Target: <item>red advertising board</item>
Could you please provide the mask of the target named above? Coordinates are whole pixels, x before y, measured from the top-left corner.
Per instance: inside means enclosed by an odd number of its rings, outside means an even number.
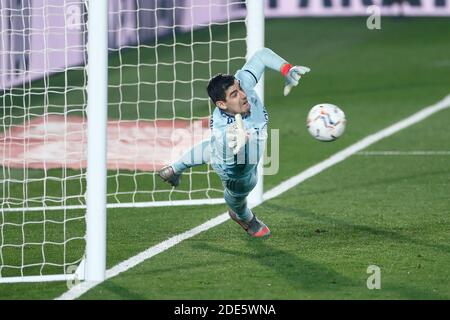
[[[183,120],[151,120],[108,121],[107,165],[110,170],[120,169],[154,171],[177,159],[194,145],[210,137],[210,131],[208,125],[208,118],[193,121]],[[7,131],[0,135],[0,166],[12,168],[32,168],[39,169],[66,168],[79,169],[87,166],[87,123],[85,118],[73,116],[68,117],[52,115],[52,116],[35,118],[21,125],[12,127]]]

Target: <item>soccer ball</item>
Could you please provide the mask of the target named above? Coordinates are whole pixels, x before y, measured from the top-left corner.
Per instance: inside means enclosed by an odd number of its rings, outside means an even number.
[[[307,118],[307,127],[309,132],[312,136],[318,140],[323,141],[331,141],[335,140],[340,137],[343,133],[345,129],[346,124],[346,120],[344,112],[338,107],[332,104],[325,103],[323,104],[319,104],[313,107],[309,112]]]

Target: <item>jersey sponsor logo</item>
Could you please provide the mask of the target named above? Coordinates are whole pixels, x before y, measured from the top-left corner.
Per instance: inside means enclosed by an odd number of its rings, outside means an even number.
[[[198,121],[168,120],[144,121],[108,121],[107,169],[150,170],[158,170],[168,163],[177,159],[194,145],[210,137],[210,132],[207,118]],[[12,168],[29,168],[40,169],[63,168],[80,169],[87,166],[87,126],[86,119],[79,117],[48,116],[35,118],[30,121],[18,126],[14,126],[0,135],[0,165]]]

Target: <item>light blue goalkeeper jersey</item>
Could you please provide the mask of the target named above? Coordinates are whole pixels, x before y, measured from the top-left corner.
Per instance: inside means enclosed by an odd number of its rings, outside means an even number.
[[[255,53],[247,63],[234,76],[239,81],[241,89],[245,92],[251,109],[248,114],[242,116],[245,129],[249,137],[244,147],[235,155],[228,145],[226,137],[228,126],[233,125],[236,120],[234,115],[227,114],[216,106],[210,120],[211,138],[195,146],[176,162],[171,165],[175,173],[180,174],[185,170],[194,166],[209,163],[220,177],[224,187],[224,199],[231,210],[236,213],[237,219],[248,222],[252,220],[254,215],[247,205],[247,196],[255,186],[257,182],[257,165],[263,155],[267,139],[268,123],[268,115],[263,104],[255,92],[254,88],[264,71],[266,67],[280,72],[286,61],[269,49],[263,48]]]
[[[227,146],[226,141],[226,134],[227,126],[235,122],[235,117],[226,113],[220,109],[216,107],[211,117],[210,124],[212,136],[210,141],[211,153],[210,162],[213,168],[223,180],[232,179],[245,179],[250,174],[255,172],[259,161],[263,155],[267,137],[268,115],[263,104],[254,89],[257,82],[255,74],[248,69],[240,69],[235,76],[239,82],[242,89],[246,94],[250,107],[250,112],[246,115],[242,117],[245,129],[249,134],[249,139],[244,148],[236,155],[233,154],[232,149]]]
[[[211,139],[203,142],[193,148],[178,161],[172,165],[176,172],[181,172],[186,169],[194,166],[206,163],[210,163],[213,168],[223,181],[234,179],[248,179],[251,174],[255,174],[258,163],[263,155],[267,137],[268,115],[263,104],[255,92],[254,88],[264,72],[266,67],[278,71],[286,61],[269,49],[263,48],[254,54],[250,60],[234,75],[239,82],[242,89],[246,94],[250,107],[250,112],[246,115],[242,117],[245,128],[249,135],[249,139],[242,151],[235,155],[226,143],[226,136],[227,126],[235,122],[235,117],[226,113],[217,107],[215,109],[210,119],[211,135]]]
[[[269,49],[263,48],[256,53],[234,76],[239,82],[242,89],[246,94],[250,105],[250,111],[248,115],[243,116],[243,122],[246,130],[249,134],[249,140],[245,146],[245,150],[235,155],[227,145],[225,135],[227,126],[235,121],[235,117],[226,113],[220,109],[216,107],[211,118],[211,127],[212,133],[211,142],[211,165],[223,180],[230,179],[246,179],[250,174],[255,173],[259,161],[263,155],[268,133],[268,123],[269,117],[263,104],[254,89],[258,81],[261,77],[266,67],[279,71],[281,67],[286,61]]]

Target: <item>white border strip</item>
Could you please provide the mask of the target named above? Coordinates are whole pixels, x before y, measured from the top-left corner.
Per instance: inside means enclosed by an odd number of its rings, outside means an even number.
[[[370,135],[354,144],[346,148],[327,159],[287,180],[265,193],[263,197],[264,201],[274,198],[309,178],[342,161],[354,154],[376,142],[425,119],[435,113],[443,109],[450,107],[450,94],[434,105],[425,108],[409,117],[402,120],[374,134]],[[132,268],[150,258],[169,249],[182,241],[192,237],[202,232],[219,225],[229,219],[228,214],[224,213],[199,226],[183,233],[175,236],[144,251],[115,266],[107,271],[105,280],[109,279]],[[85,281],[73,287],[65,293],[55,299],[60,300],[70,300],[78,298],[89,290],[93,288],[101,282],[91,282]]]
[[[0,277],[0,284],[7,283],[34,283],[38,282],[40,283],[44,282],[57,281],[66,281],[79,280],[79,278],[74,274],[59,274],[55,275],[42,275],[38,276],[10,277],[3,277],[5,278]]]

